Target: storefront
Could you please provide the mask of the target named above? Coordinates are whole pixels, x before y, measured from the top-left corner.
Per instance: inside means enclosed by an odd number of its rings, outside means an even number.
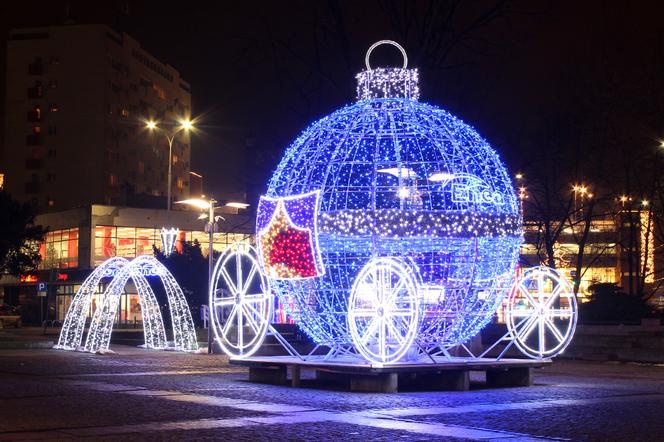
[[[200,214],[196,211],[172,211],[93,205],[88,207],[37,216],[36,223],[47,227],[48,231],[38,248],[42,259],[37,272],[17,278],[4,276],[0,280],[0,302],[20,307],[25,324],[41,324],[44,320],[62,322],[74,296],[82,283],[94,268],[111,257],[118,256],[130,259],[143,255],[152,255],[155,248],[162,249],[160,232],[163,226],[174,226],[180,229],[175,245],[176,251],[182,251],[182,243],[198,241],[203,254],[207,256],[209,249],[209,235],[203,231],[204,223],[198,219]],[[249,216],[238,214],[236,209],[225,209],[218,233],[213,234],[213,251],[222,252],[230,244],[240,241],[253,242],[253,222]],[[123,291],[115,324],[122,327],[141,327],[142,319],[139,298],[135,286],[130,281]],[[107,282],[103,279],[91,304],[88,318],[92,315]]]

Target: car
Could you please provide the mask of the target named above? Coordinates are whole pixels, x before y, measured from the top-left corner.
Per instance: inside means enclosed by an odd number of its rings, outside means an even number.
[[[22,323],[20,314],[16,308],[10,305],[2,304],[0,307],[0,328],[3,328],[7,326],[12,325],[16,327],[21,327]]]

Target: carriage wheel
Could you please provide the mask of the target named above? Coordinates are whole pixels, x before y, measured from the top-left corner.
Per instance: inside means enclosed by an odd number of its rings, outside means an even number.
[[[413,344],[419,325],[419,316],[416,281],[406,265],[401,261],[391,258],[376,258],[364,266],[354,281],[349,303],[348,318],[350,332],[355,348],[364,358],[373,363],[382,364],[395,362],[402,358]]]
[[[262,343],[266,335],[272,313],[272,301],[268,280],[261,269],[255,249],[243,243],[236,243],[229,247],[219,259],[212,274],[212,286],[210,291],[211,321],[216,338],[225,353],[232,357],[247,357],[255,353]]]
[[[506,312],[506,320],[508,329],[511,333],[515,344],[524,354],[532,358],[538,359],[555,356],[562,353],[572,339],[577,320],[577,302],[571,285],[563,275],[551,268],[541,266],[526,270],[521,278],[514,283],[508,302]]]

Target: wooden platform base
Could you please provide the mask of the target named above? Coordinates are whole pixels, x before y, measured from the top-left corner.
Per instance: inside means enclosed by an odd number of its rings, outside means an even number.
[[[267,356],[229,360],[233,364],[249,367],[249,380],[253,382],[277,384],[284,385],[290,383],[294,387],[302,386],[302,371],[313,371],[318,382],[344,386],[353,391],[378,392],[391,393],[409,389],[465,391],[470,388],[470,371],[485,372],[487,386],[496,388],[530,386],[533,380],[533,369],[551,364],[551,360],[509,359],[499,360],[455,357],[451,359],[437,358],[435,363],[431,361],[419,363],[406,362],[380,366],[372,365],[350,357],[336,358],[325,361],[322,356],[312,356],[304,360],[289,356]]]

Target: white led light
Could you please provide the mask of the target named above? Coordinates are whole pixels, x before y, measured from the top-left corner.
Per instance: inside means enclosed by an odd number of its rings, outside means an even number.
[[[216,263],[212,277],[212,284],[209,295],[209,304],[212,308],[211,323],[217,341],[225,353],[232,357],[248,357],[256,352],[264,340],[272,313],[273,304],[268,281],[261,269],[255,249],[243,243],[236,243],[227,249]]]
[[[384,364],[397,361],[412,347],[419,325],[418,286],[413,276],[415,269],[410,268],[399,260],[394,258],[375,258],[366,265],[357,276],[353,285],[349,302],[348,321],[350,331],[355,347],[364,358],[376,364]]]
[[[523,237],[518,199],[509,174],[495,150],[473,128],[442,109],[419,101],[418,72],[405,66],[397,68],[371,68],[357,75],[357,101],[313,123],[288,147],[269,182],[267,192],[257,210],[257,238],[260,246],[262,236],[270,234],[271,247],[261,249],[261,259],[272,289],[289,316],[318,344],[338,349],[354,347],[360,355],[376,365],[412,358],[442,346],[459,345],[477,334],[490,321],[503,300],[513,279]],[[297,277],[297,272],[282,272],[275,278],[270,266],[295,267],[302,264],[284,244],[288,237],[299,238],[298,248],[316,257],[315,273],[309,269],[308,278]],[[411,316],[380,316],[391,309],[401,314],[401,309],[380,301],[398,280],[404,282],[397,291],[404,307],[413,308]],[[319,195],[314,207],[311,202],[297,202],[300,197],[318,191]],[[389,281],[373,277],[375,268],[384,268]],[[308,251],[303,247],[305,227],[310,234]]]
[[[174,349],[184,351],[197,351],[198,345],[193,320],[187,303],[181,289],[169,271],[152,256],[138,256],[131,262],[119,257],[111,258],[96,268],[84,282],[74,298],[66,316],[56,349],[76,350],[80,347],[86,320],[92,298],[102,278],[107,277],[113,278],[100,297],[91,321],[84,349],[90,352],[109,349],[112,329],[119,305],[119,300],[129,279],[133,281],[138,293],[143,321],[145,344],[147,348],[162,349],[167,348],[168,344],[160,308],[153,291],[145,276],[154,275],[159,277],[165,289],[170,309],[174,339]]]
[[[575,330],[577,319],[577,302],[571,285],[563,275],[551,268],[540,266],[526,270],[520,279],[515,282],[506,308],[506,322],[515,345],[527,356],[538,359],[552,357],[562,353],[572,339]]]
[[[170,228],[162,227],[160,234],[162,241],[162,248],[164,255],[169,256],[173,252],[176,240],[179,234],[179,228]]]

